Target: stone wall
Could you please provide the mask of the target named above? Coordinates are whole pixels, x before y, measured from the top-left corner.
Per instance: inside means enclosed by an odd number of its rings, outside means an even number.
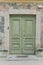
[[[11,10],[14,9],[25,9],[23,10],[27,9],[36,10],[41,12],[41,37],[40,35],[41,46],[43,49],[43,3],[0,3],[0,11],[9,11],[11,8]]]

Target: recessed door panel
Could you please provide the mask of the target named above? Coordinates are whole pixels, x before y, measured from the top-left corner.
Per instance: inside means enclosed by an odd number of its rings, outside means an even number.
[[[26,30],[25,28],[26,34],[26,35],[30,34],[28,35],[32,34],[32,21],[31,20],[29,21],[30,20],[25,20],[24,24],[25,22],[25,26]]]

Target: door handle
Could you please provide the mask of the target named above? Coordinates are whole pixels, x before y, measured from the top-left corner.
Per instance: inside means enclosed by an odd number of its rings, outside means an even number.
[[[9,30],[9,27],[6,28]]]

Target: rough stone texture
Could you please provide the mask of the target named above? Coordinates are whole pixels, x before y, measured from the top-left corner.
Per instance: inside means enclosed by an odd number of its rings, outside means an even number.
[[[8,7],[13,7],[15,10],[15,8],[17,9],[21,8],[19,9],[24,9],[22,8],[27,9],[32,9],[30,8],[35,9],[36,9],[38,5],[43,5],[43,3],[0,3],[0,5],[3,5],[5,9],[6,5],[8,6],[6,7],[10,6]]]
[[[43,3],[0,3],[0,11],[5,10],[9,11],[9,9],[32,9],[30,10],[34,9],[33,10],[41,11],[41,27],[42,25],[41,29],[41,41],[42,39],[41,44],[43,45],[43,38],[42,40],[43,36],[42,35],[43,35],[42,31],[43,33],[43,24],[42,26],[43,20],[43,7],[37,7],[39,6],[43,6]],[[43,46],[42,46],[42,47],[43,47]]]

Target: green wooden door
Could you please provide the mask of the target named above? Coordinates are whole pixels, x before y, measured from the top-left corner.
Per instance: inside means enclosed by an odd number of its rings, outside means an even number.
[[[36,32],[35,34],[36,30],[36,23],[35,25],[36,20],[36,16],[34,15],[10,15],[10,30],[9,34],[10,32],[9,36],[10,34],[9,39],[9,50],[10,54],[29,54],[27,55],[31,54],[34,54],[35,52],[35,40]]]

